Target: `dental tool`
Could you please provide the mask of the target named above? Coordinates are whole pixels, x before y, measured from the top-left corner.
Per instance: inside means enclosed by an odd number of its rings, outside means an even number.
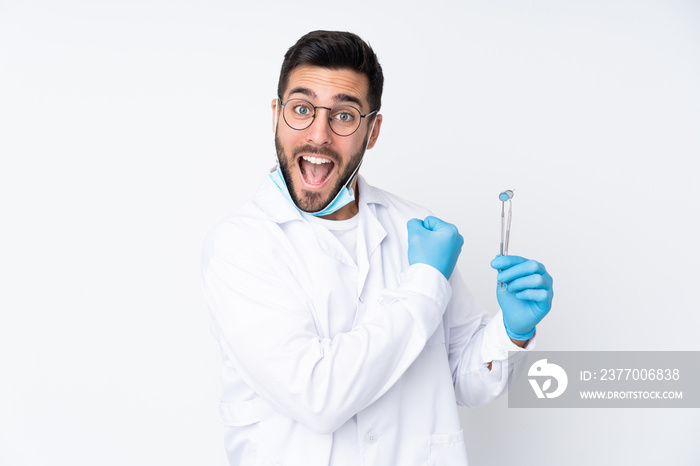
[[[501,217],[501,225],[500,248],[500,255],[503,256],[508,255],[508,249],[511,225],[512,213],[512,199],[514,195],[513,190],[506,190],[500,194],[498,199],[502,202]],[[509,205],[508,211],[507,224],[505,218],[505,205],[507,201]],[[507,287],[507,284],[499,282],[499,286],[503,288]]]

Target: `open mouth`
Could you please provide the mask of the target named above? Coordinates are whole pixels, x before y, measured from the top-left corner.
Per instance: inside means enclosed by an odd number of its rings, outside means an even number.
[[[335,165],[334,162],[329,159],[322,157],[303,155],[298,160],[302,181],[307,188],[314,189],[322,188],[328,181]]]

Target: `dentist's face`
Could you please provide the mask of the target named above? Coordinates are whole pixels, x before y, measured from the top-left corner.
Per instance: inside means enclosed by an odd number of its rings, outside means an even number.
[[[273,122],[276,126],[275,143],[281,170],[295,204],[303,211],[312,212],[320,211],[333,200],[362,159],[366,148],[373,147],[378,136],[382,116],[377,114],[374,129],[370,135],[374,116],[359,119],[359,128],[350,136],[340,136],[333,131],[329,119],[329,109],[318,108],[311,124],[305,129],[295,130],[286,123],[282,113],[287,111],[288,121],[292,124],[291,116],[309,112],[309,106],[300,101],[301,105],[297,105],[289,99],[301,99],[316,107],[332,108],[341,105],[353,106],[362,114],[371,113],[367,99],[369,83],[366,75],[347,69],[334,70],[311,66],[300,66],[291,72],[285,92],[282,98],[283,107],[277,99],[272,102]],[[336,220],[351,218],[358,212],[356,178],[352,186],[356,193],[356,200],[324,218]],[[332,118],[347,119],[348,113],[340,113]]]

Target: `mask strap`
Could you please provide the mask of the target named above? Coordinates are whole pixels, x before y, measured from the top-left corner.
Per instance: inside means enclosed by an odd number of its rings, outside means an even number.
[[[281,102],[281,101],[278,96],[277,101],[278,103],[276,107],[276,116],[274,121],[273,134],[273,138],[276,137],[276,132],[278,125],[281,112],[280,110]],[[279,165],[279,162],[278,156],[276,153],[276,157]]]
[[[376,123],[377,117],[379,115],[375,114],[373,118],[372,126],[369,133],[368,134],[368,138],[367,143],[365,148],[365,152],[367,150],[369,145],[371,141],[371,137]]]
[[[363,156],[355,169],[344,186],[349,187],[363,162],[364,158],[364,153]],[[365,150],[365,153],[371,141],[371,138],[376,121],[376,115],[374,115],[373,122],[370,131],[368,134]]]

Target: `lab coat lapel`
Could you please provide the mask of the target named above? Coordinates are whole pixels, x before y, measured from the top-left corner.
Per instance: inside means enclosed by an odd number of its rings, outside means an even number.
[[[355,263],[347,251],[328,229],[316,224],[309,222],[308,225],[314,232],[314,236],[317,242],[319,250],[323,253],[351,267],[355,267]]]
[[[359,177],[358,183],[360,196],[358,248],[357,254],[358,268],[358,287],[357,289],[358,297],[362,297],[362,293],[369,271],[369,266],[372,254],[374,253],[387,235],[386,231],[377,218],[374,211],[375,205],[379,200],[374,194],[374,190],[366,183],[362,177]]]

